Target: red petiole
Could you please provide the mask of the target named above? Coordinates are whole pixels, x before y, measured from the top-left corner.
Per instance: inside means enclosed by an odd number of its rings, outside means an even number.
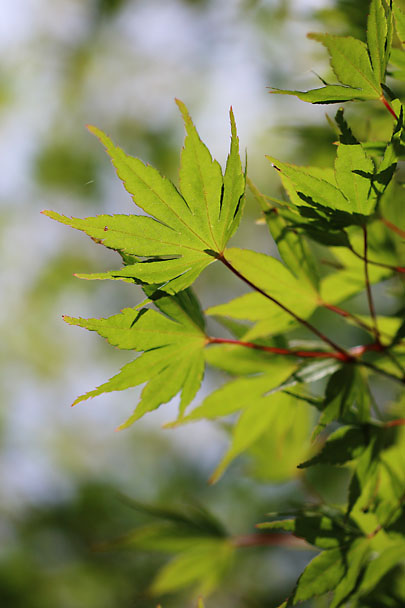
[[[261,345],[253,343],[231,339],[208,337],[207,344],[226,344],[245,347],[270,353],[288,356],[292,356],[317,359],[324,358],[336,359],[346,362],[355,360],[368,351],[380,351],[385,349],[381,344],[377,343],[366,345],[357,346],[349,349],[346,355],[338,351],[317,351],[294,349],[290,349],[268,346]]]

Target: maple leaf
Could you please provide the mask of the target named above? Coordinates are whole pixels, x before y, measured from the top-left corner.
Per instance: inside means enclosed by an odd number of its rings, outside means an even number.
[[[326,104],[357,100],[384,99],[382,85],[385,81],[386,70],[391,50],[393,26],[391,10],[386,9],[382,0],[372,0],[367,25],[367,44],[350,36],[345,37],[327,34],[314,33],[308,34],[309,38],[321,42],[327,49],[329,53],[331,66],[336,77],[341,84],[326,84],[326,86],[308,91],[301,91],[272,89],[272,93],[295,96],[304,101],[315,104]],[[398,16],[402,15],[398,8]]]
[[[231,145],[224,175],[218,162],[212,159],[210,152],[200,139],[184,104],[176,100],[183,117],[187,134],[181,156],[180,181],[180,191],[154,168],[128,155],[118,147],[101,131],[95,127],[88,127],[101,141],[109,154],[118,174],[137,206],[150,215],[102,215],[85,219],[69,218],[51,211],[42,212],[53,219],[83,231],[99,243],[127,255],[138,256],[143,259],[135,258],[121,270],[90,275],[77,275],[82,278],[99,279],[120,279],[164,286],[165,292],[173,294],[186,288],[194,281],[204,268],[215,260],[239,225],[242,212],[245,187],[245,179],[239,154],[239,145],[232,107],[230,111],[231,131]]]
[[[134,414],[120,428],[125,428],[147,413],[167,402],[181,391],[180,410],[181,414],[194,397],[202,381],[204,370],[204,361],[203,350],[206,340],[204,329],[204,320],[197,301],[190,290],[186,290],[173,297],[161,292],[155,292],[152,296],[153,302],[160,311],[146,308],[128,308],[108,318],[100,319],[90,319],[74,318],[65,316],[63,320],[72,325],[77,325],[96,332],[111,344],[121,349],[143,351],[143,354],[123,367],[119,373],[97,388],[77,398],[73,405],[106,392],[119,391],[146,383]]]

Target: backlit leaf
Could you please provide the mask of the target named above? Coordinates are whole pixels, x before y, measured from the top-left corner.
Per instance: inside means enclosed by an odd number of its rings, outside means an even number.
[[[367,42],[372,66],[374,72],[381,82],[385,82],[386,56],[390,53],[390,48],[386,48],[387,36],[388,30],[385,10],[381,0],[372,0],[367,25]]]
[[[187,550],[182,552],[160,570],[151,587],[151,592],[157,595],[167,593],[172,593],[180,589],[192,587],[196,593],[206,595],[213,591],[232,564],[235,548],[228,540],[200,540]]]
[[[183,116],[187,134],[181,157],[180,180],[180,193],[171,182],[160,175],[157,170],[128,155],[118,147],[101,131],[94,127],[88,127],[103,143],[127,191],[131,194],[136,205],[145,211],[149,216],[124,215],[102,216],[84,219],[69,218],[50,211],[43,212],[49,217],[83,231],[99,243],[116,250],[146,259],[127,265],[123,269],[107,273],[100,273],[94,278],[129,279],[164,286],[166,293],[175,293],[184,289],[192,283],[206,266],[215,261],[215,253],[221,253],[226,243],[237,227],[242,211],[245,181],[239,156],[239,147],[234,118],[231,110],[231,147],[224,178],[218,161],[213,160],[207,148],[201,141],[184,104],[178,100],[178,105]]]
[[[375,99],[380,97],[381,91],[379,73],[378,75],[373,71],[368,52],[367,46],[359,40],[349,36],[345,37],[336,36],[328,34],[320,34],[314,33],[307,36],[320,42],[327,48],[330,55],[331,66],[338,80],[344,85],[361,90],[363,99]]]
[[[346,570],[341,550],[337,548],[335,549],[325,550],[312,560],[306,568],[298,580],[296,588],[287,605],[295,605],[300,602],[304,601],[316,596],[322,595],[334,589],[343,577]]]
[[[300,316],[307,317],[314,311],[318,304],[318,297],[316,291],[311,285],[298,280],[290,273],[286,267],[275,258],[248,250],[234,248],[226,250],[225,258],[236,270],[249,280],[252,285],[259,289],[269,298],[277,301],[286,309],[294,311],[299,300],[299,308]]]
[[[295,96],[303,101],[315,104],[331,104],[354,100],[363,100],[369,96],[364,94],[363,89],[339,85],[325,85],[327,86],[307,91],[272,89],[271,92],[277,94],[288,95]]]
[[[297,366],[296,362],[291,359],[276,357],[269,355],[269,361],[273,361],[267,372],[237,379],[226,384],[209,395],[203,402],[187,415],[183,418],[167,426],[173,426],[203,419],[214,419],[232,414],[248,407],[256,401],[261,399],[267,392],[279,385],[286,379]]]
[[[369,539],[359,539],[352,544],[348,550],[345,557],[346,567],[345,575],[336,586],[330,608],[337,608],[345,603],[353,590],[358,580],[362,569],[368,559],[371,549]]]
[[[77,325],[96,332],[117,348],[144,351],[142,355],[122,368],[118,374],[94,390],[76,399],[75,404],[86,399],[108,392],[124,389],[148,382],[142,392],[140,401],[134,413],[121,428],[124,428],[148,412],[165,403],[181,391],[180,414],[195,396],[200,385],[204,370],[204,361],[203,348],[207,340],[203,330],[204,322],[195,299],[190,292],[183,292],[174,297],[163,294],[155,295],[154,300],[156,305],[165,315],[151,309],[125,309],[120,313],[106,319],[77,319],[65,316],[65,321],[73,325]]]
[[[292,431],[295,424],[302,426],[303,421],[297,415],[297,410],[306,408],[288,394],[281,392],[252,402],[242,412],[233,430],[231,446],[211,477],[211,482],[217,481],[232,461],[239,455],[255,444],[268,430],[279,438],[279,450],[270,448],[268,457],[273,459],[272,463],[276,479],[277,475],[278,458],[283,459],[283,436],[287,436]],[[287,467],[287,477],[292,468]],[[288,443],[284,446],[288,451]],[[306,447],[301,445],[301,450]]]
[[[405,6],[403,1],[401,5],[401,0],[393,0],[393,12],[396,30],[399,38],[404,48],[405,46]]]

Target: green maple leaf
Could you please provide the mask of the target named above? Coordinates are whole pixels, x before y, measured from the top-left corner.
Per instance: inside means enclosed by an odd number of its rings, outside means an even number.
[[[161,312],[145,308],[127,308],[120,313],[104,319],[88,319],[64,317],[65,321],[73,325],[77,325],[96,332],[111,344],[121,349],[143,351],[143,354],[123,367],[119,373],[97,388],[76,399],[73,405],[87,399],[107,392],[124,390],[145,383],[138,406],[132,416],[119,428],[124,428],[169,400],[181,391],[180,413],[181,414],[194,397],[201,383],[204,371],[204,362],[203,349],[206,343],[206,337],[204,331],[204,321],[197,302],[189,289],[175,296],[170,296],[160,292],[153,294],[154,303]]]
[[[241,218],[245,186],[245,178],[240,161],[238,140],[232,108],[230,112],[231,128],[231,146],[224,175],[218,162],[213,160],[207,148],[201,141],[184,104],[176,100],[183,116],[187,134],[181,156],[180,181],[180,191],[154,168],[146,165],[140,160],[127,155],[124,151],[114,145],[106,135],[95,127],[88,127],[101,141],[109,154],[118,174],[137,206],[144,210],[149,216],[127,215],[104,215],[83,219],[66,217],[51,211],[44,212],[49,217],[83,231],[96,241],[125,255],[140,256],[134,262],[117,271],[92,275],[78,275],[84,278],[107,279],[120,279],[164,286],[165,291],[172,294],[187,288],[207,265],[215,261],[217,255],[222,253],[227,242],[237,228]]]
[[[392,37],[392,17],[391,10],[385,7],[383,0],[372,0],[367,25],[367,44],[350,36],[344,37],[326,34],[313,33],[307,36],[312,39],[321,42],[327,49],[329,53],[331,66],[336,77],[341,84],[326,84],[326,86],[308,91],[283,90],[273,89],[273,93],[295,96],[304,101],[316,104],[326,104],[357,100],[381,100],[383,96],[383,90],[381,84],[385,83],[385,74],[391,51]],[[401,22],[402,13],[397,9],[397,23]]]
[[[403,126],[403,112],[399,100],[394,100],[393,106],[400,116],[394,126],[391,140],[384,146],[382,157],[377,167],[362,145],[354,136],[344,118],[343,109],[337,110],[336,121],[340,134],[334,168],[325,168],[298,166],[280,161],[274,157],[266,156],[275,169],[279,172],[283,185],[289,196],[291,203],[302,217],[301,221],[303,227],[317,226],[327,234],[331,228],[340,231],[349,225],[364,224],[365,218],[373,214],[382,195],[392,179],[397,165],[398,153]]]
[[[261,291],[249,293],[239,297],[228,303],[215,306],[208,309],[207,314],[229,317],[235,319],[243,319],[255,322],[254,326],[244,335],[244,339],[249,340],[260,337],[279,334],[289,330],[299,323],[288,311],[295,310],[298,296],[300,303],[300,312],[301,318],[309,318],[319,304],[319,297],[316,288],[308,281],[298,280],[285,265],[275,258],[248,250],[230,248],[225,251],[225,257],[227,261]],[[278,301],[283,307],[271,300],[268,296]]]

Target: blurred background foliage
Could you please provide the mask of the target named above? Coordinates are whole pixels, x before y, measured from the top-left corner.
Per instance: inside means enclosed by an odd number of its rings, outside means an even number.
[[[197,525],[199,537],[219,534],[222,524],[233,538],[251,534],[266,512],[297,505],[316,494],[339,501],[348,478],[343,471],[330,470],[326,477],[298,478],[290,463],[269,458],[268,443],[254,446],[250,460],[237,460],[217,486],[206,483],[226,444],[227,427],[200,424],[186,430],[162,431],[160,425],[168,419],[158,412],[124,433],[112,432],[134,407],[138,391],[109,395],[72,410],[68,407],[77,395],[102,382],[129,358],[86,333],[63,325],[61,314],[88,316],[108,315],[142,300],[140,289],[124,284],[79,281],[72,273],[105,270],[120,262],[82,235],[51,223],[39,213],[45,207],[78,217],[102,213],[130,213],[133,206],[97,142],[84,129],[86,122],[103,128],[129,152],[151,163],[175,181],[183,134],[173,99],[176,95],[187,104],[202,137],[217,158],[224,163],[229,142],[228,109],[232,103],[236,115],[242,148],[248,150],[250,177],[267,193],[282,197],[277,180],[264,157],[265,152],[299,163],[330,165],[335,134],[325,119],[325,107],[304,105],[294,99],[267,95],[266,87],[312,89],[317,79],[311,69],[328,79],[330,73],[324,49],[305,38],[307,31],[318,30],[364,37],[368,0],[235,0],[229,3],[212,0],[18,0],[4,5],[0,25],[0,127],[2,134],[0,189],[0,247],[2,256],[0,325],[2,334],[0,440],[0,605],[9,608],[103,608],[195,605],[187,592],[151,595],[151,584],[158,568],[168,560],[162,543],[140,540],[135,531],[154,521],[169,527],[169,538],[184,535],[193,544]],[[208,607],[274,607],[287,593],[309,555],[306,550],[247,546],[241,550],[221,589],[209,599]],[[222,302],[237,294],[240,286],[211,266],[195,285],[204,306]],[[248,198],[246,216],[236,242],[276,254],[254,202]],[[365,119],[352,106],[347,114],[355,117],[359,137],[379,137],[390,128],[390,117],[380,108],[371,106]],[[171,505],[177,515],[157,514],[124,497],[150,504]],[[208,373],[201,394],[224,381],[225,375]]]

